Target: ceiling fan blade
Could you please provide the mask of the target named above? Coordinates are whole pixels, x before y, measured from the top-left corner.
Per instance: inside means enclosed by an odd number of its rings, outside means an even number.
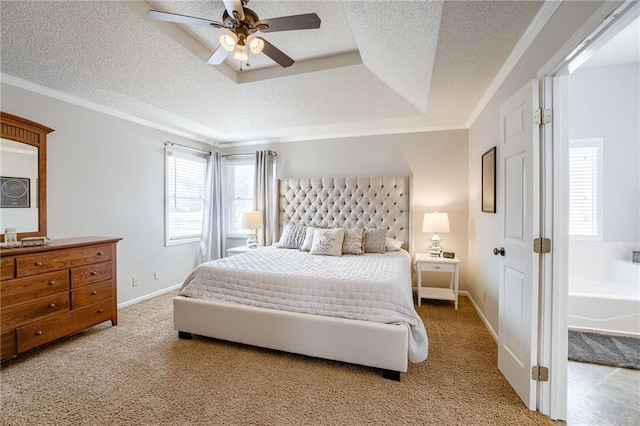
[[[273,60],[281,66],[286,68],[292,65],[295,61],[263,38],[261,37],[255,37],[264,41],[264,47],[262,52]]]
[[[237,18],[238,21],[241,21],[245,19],[243,6],[241,0],[223,0],[224,5],[226,10],[230,17]]]
[[[310,29],[316,29],[320,27],[321,21],[317,14],[313,13],[308,14],[295,15],[283,17],[260,20],[256,22],[256,27],[258,27],[260,31],[266,33],[271,32]],[[265,29],[260,28],[262,24],[269,27]]]
[[[153,19],[157,20],[177,23],[190,25],[211,26],[218,28],[227,28],[221,23],[200,18],[199,18],[176,14],[154,10],[148,10],[148,16]]]
[[[213,53],[209,59],[207,61],[208,64],[213,65],[218,65],[222,63],[226,59],[227,55],[228,52],[221,46],[219,46]]]

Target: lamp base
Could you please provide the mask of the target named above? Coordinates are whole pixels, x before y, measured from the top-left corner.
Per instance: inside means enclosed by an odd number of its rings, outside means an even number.
[[[429,254],[432,256],[436,257],[440,257],[442,252],[442,248],[439,246],[431,246],[429,250]]]
[[[248,236],[246,244],[248,248],[256,248],[258,245],[258,240],[257,235],[256,233],[252,233],[248,235]]]
[[[431,239],[431,243],[432,243],[431,247],[429,249],[429,254],[432,256],[436,257],[440,257],[441,254],[443,250],[440,245],[441,240],[437,233],[434,233],[434,235]]]

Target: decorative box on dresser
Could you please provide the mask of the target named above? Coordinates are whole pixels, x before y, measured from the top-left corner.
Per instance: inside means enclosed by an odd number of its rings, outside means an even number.
[[[108,320],[117,326],[117,294],[116,245],[121,238],[89,237],[59,239],[43,246],[0,248],[0,339],[0,360],[4,361],[24,352]]]

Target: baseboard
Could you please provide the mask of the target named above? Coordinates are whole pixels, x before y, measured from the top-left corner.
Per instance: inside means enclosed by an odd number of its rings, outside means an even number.
[[[118,305],[118,309],[135,304],[154,297],[173,291],[178,289],[183,285],[180,283],[142,296],[122,303]]]
[[[459,291],[459,295],[466,296],[471,303],[479,317],[480,317],[485,326],[496,343],[498,343],[498,335],[492,327],[487,319],[468,291]]]

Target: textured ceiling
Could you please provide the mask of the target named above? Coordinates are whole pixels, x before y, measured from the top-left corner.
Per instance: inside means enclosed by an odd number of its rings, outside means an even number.
[[[316,12],[322,21],[320,29],[263,34],[265,38],[297,62],[284,70],[264,55],[250,56],[250,68],[231,59],[215,67],[205,62],[218,45],[218,37],[227,30],[154,21],[145,15],[151,9],[221,21],[224,8],[222,1],[41,1],[4,1],[0,2],[1,35],[1,70],[7,82],[26,80],[204,140],[220,143],[259,140],[290,140],[370,133],[393,133],[415,129],[464,127],[479,101],[542,5],[541,1],[289,1],[252,0],[248,5],[262,19]]]

